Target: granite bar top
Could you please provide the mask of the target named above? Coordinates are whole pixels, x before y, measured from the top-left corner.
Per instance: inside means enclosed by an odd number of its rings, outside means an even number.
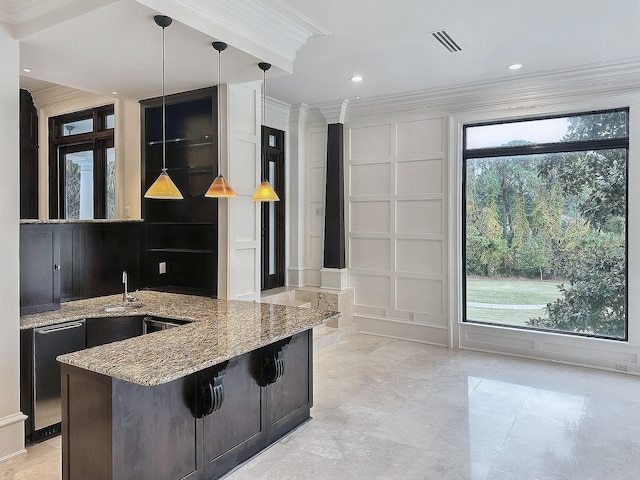
[[[20,219],[20,224],[66,224],[89,223],[127,223],[136,222],[141,223],[144,221],[141,219],[134,219],[128,218],[130,219]]]
[[[141,385],[159,385],[188,375],[314,327],[340,316],[339,312],[253,302],[229,300],[220,300],[204,297],[149,291],[142,291],[137,293],[141,307],[122,312],[105,312],[105,306],[121,305],[122,295],[116,295],[62,303],[59,310],[21,316],[21,328],[26,329],[86,318],[133,316],[148,316],[189,321],[189,324],[59,356],[58,361],[94,372]]]

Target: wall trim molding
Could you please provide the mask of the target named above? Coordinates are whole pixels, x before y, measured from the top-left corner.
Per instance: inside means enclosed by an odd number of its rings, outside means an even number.
[[[384,337],[411,341],[445,347],[449,347],[449,343],[448,339],[449,335],[447,327],[433,325],[408,322],[392,319],[360,314],[356,313],[353,318],[356,325],[357,332]]]
[[[505,80],[498,80],[449,86],[367,99],[360,99],[350,103],[346,118],[348,122],[364,120],[377,116],[385,116],[429,110],[436,112],[444,112],[448,115],[481,109],[486,110],[512,112],[515,108],[519,111],[531,111],[532,116],[538,110],[562,103],[575,103],[593,100],[594,96],[602,100],[638,93],[640,89],[640,61],[625,61],[606,63],[538,73]]]
[[[24,422],[28,417],[21,412],[17,412],[0,418],[0,463],[27,453],[24,447]]]
[[[460,328],[460,349],[502,354],[592,368],[640,376],[640,354],[637,348],[620,341],[566,335],[549,332],[542,332],[468,323],[461,323]]]

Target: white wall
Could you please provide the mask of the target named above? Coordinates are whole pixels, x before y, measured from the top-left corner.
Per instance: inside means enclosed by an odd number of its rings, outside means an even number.
[[[220,103],[222,123],[221,168],[223,174],[237,194],[237,198],[219,199],[219,234],[218,297],[226,299],[260,300],[260,263],[261,243],[260,228],[261,222],[259,202],[253,202],[252,196],[260,182],[260,154],[261,140],[260,117],[260,82],[252,82],[243,84],[223,86],[221,90]]]
[[[39,219],[49,219],[48,195],[49,191],[49,143],[48,118],[106,105],[113,104],[116,119],[114,137],[114,143],[116,151],[116,214],[118,218],[126,218],[139,219],[141,214],[141,184],[140,107],[138,101],[94,94],[57,85],[31,91],[38,111],[39,161]],[[125,206],[129,206],[129,216],[126,215]]]
[[[3,227],[2,242],[0,257],[3,273],[0,279],[0,303],[2,310],[0,317],[0,414],[0,461],[24,452],[24,415],[20,413],[19,390],[19,220],[19,42],[13,39],[10,26],[0,22],[0,111],[0,161],[2,165],[2,175],[0,175],[0,223]]]
[[[358,331],[448,345],[448,279],[445,259],[447,238],[447,175],[446,125],[445,118],[413,115],[403,117],[350,123],[346,135],[346,186],[347,258],[351,286],[355,293],[355,319]]]
[[[576,91],[575,82],[567,80],[566,84],[531,86],[525,99],[517,89],[500,93],[499,89],[452,94],[449,105],[444,97],[402,98],[396,103],[392,99],[357,107],[349,112],[346,125],[345,154],[347,165],[347,254],[351,285],[355,290],[355,318],[359,331],[449,346],[537,358],[606,369],[627,368],[631,373],[640,374],[640,264],[636,259],[640,236],[640,194],[632,187],[640,182],[640,169],[635,161],[640,155],[640,94],[633,88],[612,90],[602,83],[588,85],[590,91]],[[628,211],[628,310],[629,340],[625,342],[462,323],[462,177],[461,160],[462,126],[466,123],[623,107],[630,106],[630,141]]]

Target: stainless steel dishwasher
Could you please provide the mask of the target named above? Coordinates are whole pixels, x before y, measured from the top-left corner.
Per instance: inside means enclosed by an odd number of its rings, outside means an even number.
[[[61,388],[60,365],[56,360],[57,356],[75,351],[84,349],[86,344],[86,330],[85,319],[81,320],[33,329],[33,340],[33,424],[35,437],[42,439],[60,433],[61,411]]]

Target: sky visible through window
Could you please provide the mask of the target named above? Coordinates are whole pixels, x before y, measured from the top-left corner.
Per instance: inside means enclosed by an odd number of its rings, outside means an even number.
[[[467,128],[466,133],[466,145],[468,149],[490,148],[502,146],[515,139],[527,142],[536,143],[553,143],[562,141],[567,131],[569,124],[569,119],[565,118],[535,120],[511,123],[476,126]]]

